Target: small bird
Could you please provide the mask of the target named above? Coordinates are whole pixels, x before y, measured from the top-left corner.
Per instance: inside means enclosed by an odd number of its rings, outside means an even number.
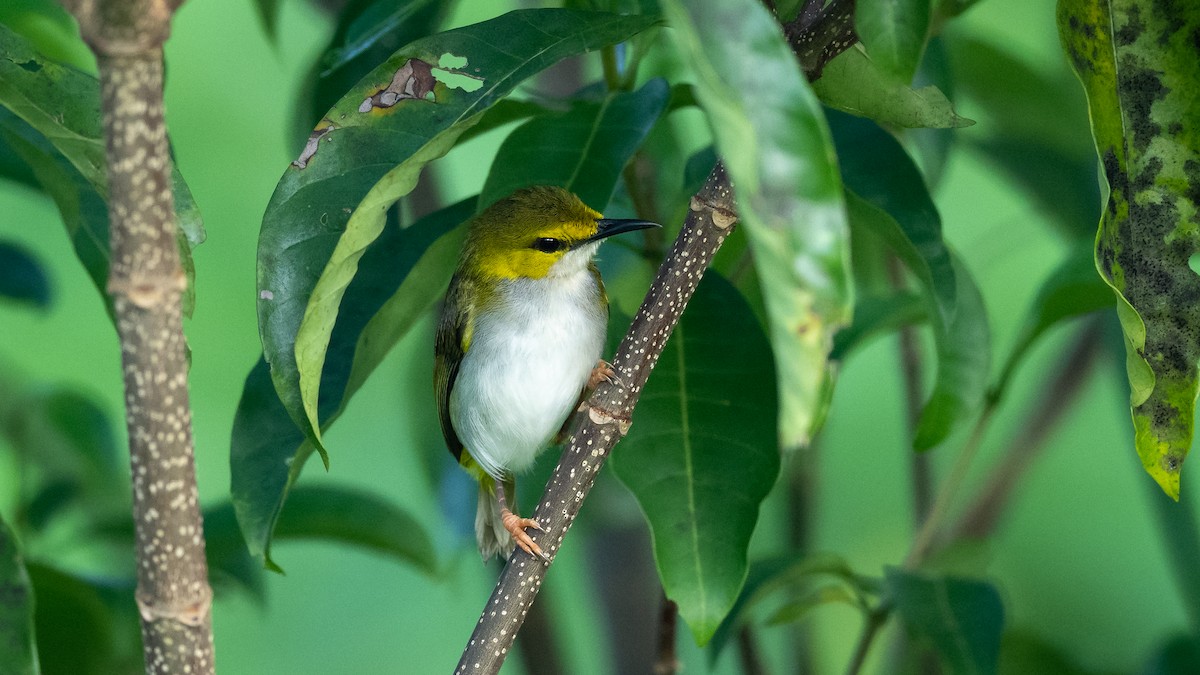
[[[605,339],[608,313],[607,297],[593,257],[604,237],[659,225],[647,221],[606,219],[564,188],[541,186],[522,189],[492,205],[473,219],[442,309],[436,331],[434,380],[442,431],[449,450],[480,486],[475,528],[479,549],[485,561],[495,554],[508,558],[516,545],[532,555],[545,557],[525,528],[543,529],[536,521],[514,514],[515,475],[531,466],[536,458],[556,437],[587,390],[616,377],[611,367],[600,358]]]

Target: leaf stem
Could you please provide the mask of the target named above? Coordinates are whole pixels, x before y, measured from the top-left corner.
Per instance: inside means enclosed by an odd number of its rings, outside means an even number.
[[[904,568],[915,569],[923,562],[932,551],[936,537],[943,523],[949,515],[950,506],[962,486],[971,464],[975,457],[995,412],[995,404],[989,400],[979,416],[969,438],[964,444],[949,473],[941,485],[929,514],[923,523],[904,562]]]
[[[891,605],[887,602],[882,602],[866,615],[864,624],[850,661],[847,667],[846,675],[856,675],[861,671],[874,639],[887,620],[890,615]]]

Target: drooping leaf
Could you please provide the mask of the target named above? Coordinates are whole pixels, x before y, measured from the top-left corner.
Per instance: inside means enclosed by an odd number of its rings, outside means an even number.
[[[831,111],[828,117],[847,193],[847,204],[852,225],[868,227],[884,240],[922,281],[934,302],[943,323],[949,322],[955,316],[957,291],[955,276],[950,254],[942,237],[941,219],[916,165],[896,139],[871,121]]]
[[[4,521],[0,519],[0,672],[16,675],[31,675],[39,672],[34,639],[34,601],[31,583],[15,537]]]
[[[925,575],[889,567],[886,571],[886,591],[910,634],[929,642],[941,657],[949,672],[964,675],[989,675],[996,674],[1004,619],[1004,610],[999,594],[991,584],[971,579]]]
[[[918,451],[928,450],[943,441],[957,425],[974,415],[986,395],[991,361],[991,337],[987,313],[980,292],[969,271],[956,257],[952,256],[956,281],[957,294],[955,314],[947,324],[935,323],[934,332],[937,357],[937,373],[933,389],[922,410],[914,435],[913,446]]]
[[[855,7],[855,29],[867,52],[884,73],[904,83],[910,83],[923,54],[930,23],[930,0],[857,0]]]
[[[821,585],[806,593],[800,598],[787,602],[772,614],[766,622],[770,625],[778,625],[795,622],[807,617],[811,611],[823,605],[835,603],[845,603],[859,608],[861,601],[859,595],[845,585],[836,583]]]
[[[461,224],[474,213],[477,198],[471,197],[426,217],[404,229],[394,221],[368,249],[360,262],[360,272],[347,290],[332,334],[322,384],[320,413],[326,427],[338,417],[350,399],[391,348],[443,294],[451,276],[463,236]],[[251,553],[274,569],[269,553],[271,534],[287,494],[313,450],[278,398],[266,362],[262,358],[248,375],[235,417],[231,447],[231,492],[238,519]]]
[[[748,234],[769,318],[780,396],[779,439],[790,450],[808,443],[830,389],[827,360],[834,332],[849,323],[853,296],[845,206],[828,132],[819,105],[773,17],[758,0],[714,2],[665,0],[662,4],[682,51],[697,75],[696,95],[714,133],[717,149],[729,173],[738,202],[738,214]]]
[[[0,130],[7,132],[4,139],[32,169],[38,180],[56,201],[82,263],[105,298],[108,264],[107,176],[105,170],[105,145],[101,123],[98,81],[93,77],[39,56],[22,38],[0,24]],[[183,299],[184,316],[190,316],[194,303],[194,269],[190,251],[205,239],[200,214],[178,170],[172,169],[176,222],[181,260],[188,282]]]
[[[747,549],[758,515],[759,505],[774,483],[780,467],[775,432],[776,401],[770,347],[744,299],[726,280],[713,273],[705,275],[641,395],[637,417],[627,437],[614,451],[611,463],[619,478],[632,490],[651,526],[656,561],[666,594],[676,602],[698,644],[707,643],[733,605],[748,573]]]
[[[437,562],[432,541],[419,520],[390,502],[373,495],[352,489],[329,487],[299,487],[293,490],[276,528],[276,537],[280,539],[319,539],[354,545],[380,553],[415,567],[428,574],[436,573]]]
[[[1171,498],[1179,498],[1180,470],[1192,443],[1200,350],[1200,278],[1189,266],[1189,259],[1200,251],[1200,103],[1194,89],[1200,77],[1195,38],[1200,31],[1200,3],[1155,3],[1149,0],[1060,0],[1058,7],[1058,24],[1064,47],[1087,92],[1093,135],[1110,192],[1096,241],[1098,268],[1119,295],[1118,311],[1126,341],[1135,445],[1145,469]]]
[[[813,82],[813,90],[824,104],[837,110],[906,128],[957,128],[975,124],[972,120],[959,116],[951,103],[937,87],[930,85],[914,90],[908,84],[884,74],[859,46],[854,46],[846,50],[827,64],[820,79]]]
[[[670,91],[664,79],[652,79],[636,92],[611,92],[600,100],[579,102],[567,113],[536,117],[515,129],[501,145],[480,195],[480,210],[520,188],[536,185],[558,185],[573,192],[594,209],[602,211],[606,208],[622,170],[665,109]]]
[[[422,167],[447,152],[461,133],[478,121],[482,113],[521,82],[562,58],[623,40],[653,23],[653,18],[547,9],[518,11],[485,22],[423,38],[394,53],[337,103],[318,127],[302,155],[285,172],[266,211],[260,236],[258,271],[260,333],[276,390],[290,415],[320,451],[319,391],[329,340],[345,289],[355,277],[361,255],[382,230],[386,209],[412,189]]]
[[[45,309],[50,305],[52,296],[50,282],[40,262],[25,248],[6,241],[0,241],[0,297],[22,303],[26,303],[40,309]]]
[[[1112,307],[1114,298],[1111,288],[1105,283],[1096,270],[1094,252],[1090,246],[1079,246],[1071,250],[1068,255],[1045,280],[1033,301],[1023,327],[990,395],[997,398],[1002,396],[1015,369],[1029,349],[1044,332],[1063,320]]]

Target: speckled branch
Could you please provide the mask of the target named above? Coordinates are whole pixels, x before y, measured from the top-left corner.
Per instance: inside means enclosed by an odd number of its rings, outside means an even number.
[[[208,581],[202,525],[195,476],[185,341],[182,329],[181,295],[186,283],[176,243],[170,157],[163,115],[163,42],[168,35],[171,16],[179,3],[163,0],[72,0],[64,3],[79,21],[83,37],[97,56],[101,83],[101,102],[106,139],[111,261],[107,288],[113,300],[121,348],[132,478],[137,567],[136,599],[141,619],[146,673],[207,673],[214,671],[210,610],[212,594]]]
[[[737,221],[731,185],[723,167],[719,162],[691,202],[688,216],[677,239],[660,268],[612,363],[623,384],[602,384],[582,405],[572,427],[570,443],[564,450],[533,516],[546,530],[530,533],[552,562],[612,448],[628,430],[639,395],[703,273]],[[497,674],[537,594],[549,564],[517,549],[504,569],[454,672],[459,675]],[[835,0],[826,7],[822,0],[809,0],[797,19],[785,27],[785,33],[809,79],[816,79],[827,62],[857,41],[853,28],[854,0]]]

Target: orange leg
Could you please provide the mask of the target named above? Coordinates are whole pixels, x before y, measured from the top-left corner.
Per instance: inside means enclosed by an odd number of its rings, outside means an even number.
[[[503,488],[495,492],[500,509],[501,520],[505,528],[512,536],[518,547],[530,554],[548,560],[548,558],[525,530],[525,528],[532,528],[540,531],[544,531],[541,525],[531,518],[523,518],[513,513],[507,506]]]

